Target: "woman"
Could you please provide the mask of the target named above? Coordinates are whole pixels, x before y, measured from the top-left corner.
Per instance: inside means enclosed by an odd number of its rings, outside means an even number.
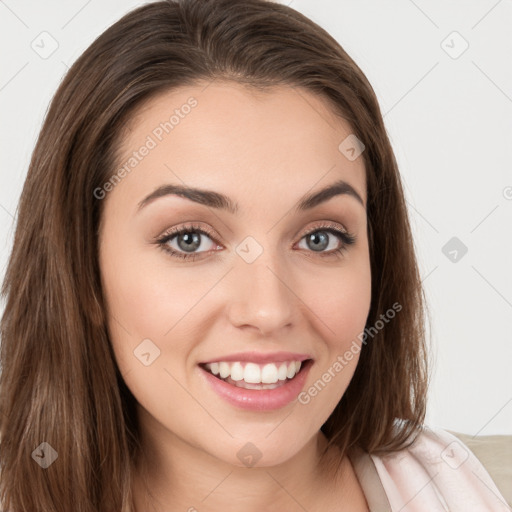
[[[230,510],[393,510],[505,510],[498,489],[474,455],[446,431],[431,431],[424,426],[428,374],[423,313],[423,296],[399,174],[374,92],[360,69],[328,33],[289,7],[261,0],[156,2],[136,9],[104,32],[76,61],[56,93],[35,148],[19,207],[18,225],[3,288],[6,304],[1,326],[1,492],[3,507],[16,511],[96,511]]]

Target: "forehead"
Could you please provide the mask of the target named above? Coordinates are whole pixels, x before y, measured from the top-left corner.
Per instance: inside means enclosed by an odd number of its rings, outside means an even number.
[[[232,82],[223,82],[215,80],[160,93],[140,106],[128,122],[120,141],[120,167],[132,159],[133,168],[122,187],[130,190],[134,201],[152,186],[170,182],[212,189],[222,187],[223,192],[233,197],[238,197],[237,191],[243,190],[268,196],[271,187],[284,193],[289,189],[291,195],[303,194],[309,190],[323,186],[338,179],[346,179],[365,201],[366,195],[366,183],[363,157],[351,161],[340,149],[340,145],[354,132],[348,122],[335,114],[327,100],[303,89],[282,85],[262,90]],[[145,146],[152,148],[135,162],[133,154]]]

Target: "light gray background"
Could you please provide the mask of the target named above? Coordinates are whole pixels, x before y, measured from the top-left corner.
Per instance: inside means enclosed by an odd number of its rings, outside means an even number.
[[[428,424],[473,434],[512,434],[512,279],[512,164],[512,0],[461,1],[285,0],[287,4],[305,14],[329,31],[363,70],[376,91],[404,181],[421,271],[432,316],[431,327],[436,364],[431,387]],[[0,0],[0,32],[2,52],[0,56],[1,162],[0,187],[0,275],[2,279],[12,239],[17,204],[35,141],[49,102],[68,67],[98,35],[130,9],[143,3],[131,0],[20,1]],[[454,245],[441,250],[454,236],[469,249],[465,255]],[[53,44],[59,47],[48,56]]]

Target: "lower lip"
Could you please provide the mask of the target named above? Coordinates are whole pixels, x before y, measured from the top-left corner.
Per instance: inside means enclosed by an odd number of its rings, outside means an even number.
[[[265,411],[278,409],[283,407],[294,401],[302,390],[310,368],[313,362],[312,360],[308,360],[301,368],[298,374],[292,379],[287,381],[282,385],[277,388],[262,390],[254,390],[241,388],[228,383],[215,376],[206,370],[200,367],[199,368],[209,384],[217,394],[231,404],[242,409],[257,411]]]

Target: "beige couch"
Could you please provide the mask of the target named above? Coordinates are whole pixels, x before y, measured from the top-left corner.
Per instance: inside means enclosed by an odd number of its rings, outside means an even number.
[[[471,450],[484,466],[493,480],[510,507],[512,508],[512,435],[473,436],[456,432],[448,431],[458,438]]]

